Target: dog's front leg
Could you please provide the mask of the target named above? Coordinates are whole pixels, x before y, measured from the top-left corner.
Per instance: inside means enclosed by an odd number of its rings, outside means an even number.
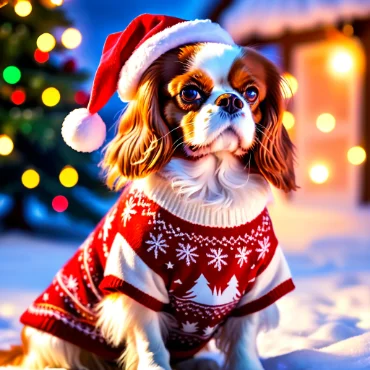
[[[99,306],[99,314],[98,325],[103,335],[110,344],[114,346],[125,345],[126,349],[120,358],[119,363],[123,370],[171,370],[169,362],[169,354],[164,344],[163,335],[164,328],[162,322],[161,314],[151,310],[122,294],[113,294],[106,297]]]

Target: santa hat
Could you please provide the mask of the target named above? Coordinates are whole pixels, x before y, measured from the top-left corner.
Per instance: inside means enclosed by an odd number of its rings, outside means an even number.
[[[217,24],[207,20],[186,21],[178,18],[162,15],[155,15],[143,14],[134,19],[124,31],[109,35],[104,46],[102,56],[94,80],[88,107],[74,110],[65,119],[62,129],[62,135],[66,143],[76,151],[85,152],[91,152],[99,148],[106,139],[106,127],[97,112],[104,107],[116,90],[123,102],[128,102],[134,98],[141,76],[150,65],[163,54],[172,49],[188,43],[199,42],[213,42],[227,44],[234,44],[230,35]]]

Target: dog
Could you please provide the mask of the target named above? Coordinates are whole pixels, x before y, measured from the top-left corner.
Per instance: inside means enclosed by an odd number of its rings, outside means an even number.
[[[276,66],[254,49],[214,42],[192,42],[172,48],[154,60],[141,76],[135,95],[120,119],[117,133],[112,142],[108,144],[102,164],[109,188],[123,192],[116,204],[55,278],[50,286],[23,315],[22,346],[0,353],[0,365],[11,365],[29,369],[57,368],[76,369],[130,369],[134,370],[219,369],[218,364],[193,357],[213,338],[225,357],[225,370],[263,370],[255,343],[259,331],[277,327],[279,316],[275,301],[295,288],[288,267],[274,233],[266,207],[271,198],[270,184],[286,193],[297,189],[294,172],[294,147],[282,122],[284,107],[283,80]]]

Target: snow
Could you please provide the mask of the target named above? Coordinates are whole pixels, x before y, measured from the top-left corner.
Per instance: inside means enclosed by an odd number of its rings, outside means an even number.
[[[289,210],[280,205],[272,207],[271,211],[277,233],[285,248],[286,256],[292,271],[297,289],[278,303],[281,314],[280,326],[276,330],[261,334],[258,341],[261,356],[266,370],[370,370],[370,232],[369,227],[370,209],[346,211],[347,219],[355,220],[352,226],[337,227],[341,224],[330,224],[330,220],[339,220],[341,216],[339,210],[327,210],[296,208],[292,205]],[[19,332],[21,327],[17,318],[27,306],[51,281],[55,273],[74,252],[80,243],[54,241],[33,237],[22,234],[11,233],[0,236],[0,348],[5,348],[9,345],[19,343]],[[210,355],[220,362],[223,358],[215,352]],[[192,331],[192,323],[188,323],[187,328]],[[309,230],[316,227],[316,231]]]
[[[228,30],[236,42],[240,42],[245,38],[256,34],[262,36],[278,36],[286,30],[292,30],[296,31],[334,23],[340,20],[345,20],[350,22],[353,18],[364,18],[370,15],[370,0],[234,0],[221,16],[220,23],[226,30]]]

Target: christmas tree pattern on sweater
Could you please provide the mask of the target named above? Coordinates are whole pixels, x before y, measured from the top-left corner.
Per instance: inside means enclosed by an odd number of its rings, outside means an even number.
[[[102,300],[105,295],[116,292],[124,293],[152,310],[165,312],[173,318],[166,345],[173,358],[187,358],[199,351],[212,337],[229,316],[241,316],[261,310],[271,304],[294,288],[284,257],[280,249],[266,208],[254,219],[246,224],[230,228],[224,227],[211,227],[193,224],[168,212],[146,196],[143,192],[129,186],[112,209],[71,259],[58,273],[52,284],[46,290],[22,316],[22,322],[58,336],[108,359],[117,358],[123,349],[111,347],[95,327],[97,317],[93,307]]]

